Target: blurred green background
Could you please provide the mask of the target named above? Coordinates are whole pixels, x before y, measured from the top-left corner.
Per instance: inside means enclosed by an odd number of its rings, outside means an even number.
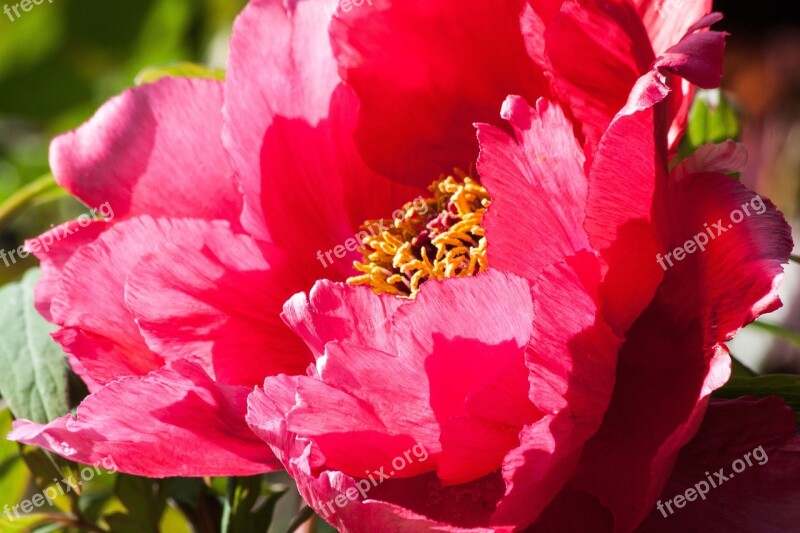
[[[55,0],[36,6],[12,22],[6,14],[0,14],[0,204],[21,187],[48,172],[47,147],[52,137],[77,126],[91,116],[104,101],[132,85],[136,74],[146,67],[188,60],[224,68],[232,21],[245,4],[246,0]],[[81,207],[72,199],[45,197],[37,206],[0,228],[0,249],[16,248],[28,238],[81,212]],[[29,258],[8,268],[0,268],[0,285],[17,278],[36,261]]]
[[[21,189],[48,173],[47,151],[51,138],[83,123],[106,100],[131,86],[137,74],[148,67],[186,61],[224,68],[232,21],[247,1],[243,0],[55,0],[34,7],[13,22],[0,12],[0,206]],[[742,138],[751,153],[751,162],[741,178],[749,187],[772,198],[797,229],[800,207],[800,33],[796,2],[721,0],[714,6],[727,14],[721,27],[731,33],[726,52],[724,87],[731,93],[745,125]],[[227,507],[247,492],[240,488],[261,485],[262,503],[292,484],[277,474],[256,481],[249,479],[166,480],[162,482],[109,474],[88,487],[80,503],[58,502],[59,510],[77,512],[89,521],[115,513],[121,515],[102,525],[114,525],[113,531],[212,531]],[[752,368],[760,372],[800,373],[800,307],[800,266],[788,266],[783,292],[784,310],[765,318],[790,332],[788,337],[748,327],[733,350]],[[19,214],[0,223],[0,249],[10,250],[50,227],[85,212],[85,207],[55,188]],[[0,506],[14,504],[36,492],[32,479],[47,459],[29,449],[24,460],[17,445],[4,440],[12,419],[0,398]],[[280,499],[271,531],[284,532],[300,504],[296,491]],[[16,280],[37,261],[31,257],[7,268],[0,262],[0,286]],[[794,395],[800,406],[800,381],[794,376],[777,384]],[[27,530],[20,520],[13,525],[0,521],[0,532]],[[83,526],[68,528],[60,525],[35,531],[85,531]],[[164,511],[154,522],[139,505]],[[0,5],[15,4],[19,0],[0,0]],[[58,463],[62,472],[73,466]]]

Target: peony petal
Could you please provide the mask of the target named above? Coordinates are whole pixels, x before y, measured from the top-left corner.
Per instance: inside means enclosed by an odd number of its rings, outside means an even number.
[[[323,355],[326,342],[341,341],[349,341],[356,344],[368,345],[386,351],[394,351],[394,341],[390,335],[391,317],[399,307],[405,303],[402,299],[385,294],[376,296],[367,286],[350,286],[322,280],[315,284],[307,297],[304,293],[299,293],[286,302],[282,316],[284,320],[308,345],[316,357]]]
[[[791,529],[800,517],[800,511],[795,503],[800,491],[800,467],[800,441],[796,434],[796,417],[780,398],[772,397],[767,399],[744,398],[728,401],[712,401],[697,435],[681,452],[671,477],[658,502],[664,510],[653,509],[641,530],[653,533],[693,529],[708,531],[719,529],[733,531],[783,532]],[[694,496],[678,508],[674,503],[667,508],[664,503],[694,487]],[[716,474],[721,467],[726,480],[721,483]],[[698,489],[707,491],[698,500]]]
[[[217,386],[198,366],[187,362],[177,362],[143,377],[123,378],[90,395],[78,408],[77,418],[67,415],[46,425],[40,425],[22,420],[16,422],[9,439],[44,448],[73,461],[85,464],[96,464],[110,457],[120,472],[147,477],[252,475],[272,470],[279,467],[274,457],[259,439],[252,433],[243,420],[249,388]]]
[[[693,437],[702,418],[710,392],[721,386],[729,377],[730,362],[723,342],[730,339],[738,329],[761,314],[779,306],[776,290],[782,275],[781,262],[786,262],[792,246],[789,229],[782,217],[771,204],[755,202],[754,214],[715,238],[704,251],[697,250],[669,268],[653,302],[630,330],[620,355],[616,389],[602,427],[586,447],[574,486],[594,495],[616,515],[615,528],[622,532],[636,525],[648,514],[666,482],[680,448]],[[670,246],[683,246],[686,239],[705,231],[704,220],[714,224],[718,217],[728,218],[732,212],[757,198],[732,178],[712,174],[694,174],[668,186],[666,211],[670,214],[660,226]],[[758,215],[756,205],[764,205],[763,213]]]
[[[699,332],[682,330],[670,320],[671,312],[655,302],[631,328],[620,352],[614,394],[600,430],[587,444],[572,483],[574,488],[594,496],[615,515],[615,531],[629,531],[645,517],[667,479],[679,449],[692,438],[701,420],[711,392],[727,381],[730,371],[730,360],[725,349],[703,353],[700,348]]]
[[[186,242],[202,238],[202,234],[210,229],[227,227],[227,223],[184,219],[155,219],[145,216],[116,223],[90,244],[84,246],[75,252],[63,268],[58,291],[51,306],[52,320],[63,328],[54,335],[68,353],[77,358],[91,378],[101,384],[129,375],[143,375],[163,365],[163,359],[151,351],[145,343],[124,300],[124,288],[127,277],[141,257],[154,251],[161,241]]]
[[[50,309],[53,299],[58,291],[58,281],[65,265],[75,252],[85,245],[92,243],[98,236],[110,226],[105,220],[95,220],[86,225],[81,222],[74,220],[52,229],[33,239],[26,240],[26,249],[34,253],[40,262],[41,277],[35,288],[35,305],[40,314],[49,321],[53,321]]]
[[[222,219],[236,223],[242,205],[221,141],[223,92],[221,82],[202,79],[166,78],[157,82],[129,90],[108,102],[83,126],[54,140],[50,152],[50,162],[57,182],[88,205],[97,208],[108,202],[115,218],[119,219],[140,215],[202,218],[207,220]]]
[[[661,68],[681,77],[700,87],[708,89],[719,87],[722,76],[722,64],[726,33],[711,31],[690,34],[662,54],[655,63],[656,67]],[[715,22],[715,19],[711,19],[706,22]]]
[[[672,179],[679,182],[687,175],[704,172],[729,174],[742,171],[746,166],[748,159],[748,153],[745,145],[731,140],[718,144],[706,144],[699,147],[687,158],[680,163],[672,172]]]
[[[660,240],[653,219],[656,193],[666,182],[666,147],[658,135],[658,105],[667,97],[668,90],[660,73],[651,71],[637,81],[626,105],[619,113],[602,137],[589,172],[589,186],[585,227],[592,247],[599,251],[608,268],[601,290],[605,315],[619,333],[624,333],[649,303],[664,273],[654,262],[653,257],[657,253]]]
[[[474,122],[496,122],[496,110],[508,94],[519,94],[533,100],[547,92],[547,85],[541,72],[528,57],[520,29],[520,16],[524,3],[520,0],[499,3],[489,0],[446,0],[433,3],[426,0],[371,0],[368,5],[349,10],[340,8],[331,26],[332,41],[343,77],[355,90],[363,105],[356,132],[356,140],[365,159],[374,169],[397,180],[423,187],[454,167],[469,169],[478,153],[471,127]]]
[[[336,4],[332,0],[294,2],[294,9],[287,9],[281,0],[256,0],[251,1],[236,21],[230,47],[229,67],[226,75],[223,140],[245,197],[242,223],[250,234],[265,241],[268,237],[261,200],[269,192],[262,184],[262,165],[261,156],[265,135],[278,115],[287,120],[300,119],[312,129],[327,115],[331,94],[339,82],[326,29]]]
[[[392,212],[424,191],[396,184],[368,170],[360,158],[351,139],[359,104],[350,88],[341,85],[332,96],[330,116],[314,127],[303,121],[276,117],[264,138],[261,156],[261,188],[260,206],[263,210],[270,241],[286,250],[302,265],[307,264],[309,283],[298,290],[307,290],[315,279],[326,278],[342,281],[354,273],[351,263],[362,258],[356,250],[360,244],[355,235],[367,219],[390,218]]]
[[[656,55],[659,56],[687,33],[694,22],[710,12],[712,7],[712,0],[689,1],[685,0],[632,0],[644,24]]]
[[[572,128],[559,107],[541,99],[532,110],[521,97],[509,97],[503,105],[502,115],[513,127],[517,139],[510,137],[500,129],[483,124],[478,126],[478,136],[481,148],[478,168],[482,181],[493,199],[483,223],[486,230],[490,266],[511,272],[534,281],[544,267],[589,246],[583,226],[587,189],[583,152],[575,139]]]
[[[241,223],[255,238],[271,241],[296,258],[298,265],[307,265],[309,283],[297,290],[307,290],[316,278],[343,280],[352,274],[352,261],[358,260],[356,234],[364,220],[386,217],[422,191],[398,185],[370,171],[363,163],[352,139],[359,103],[351,88],[340,85],[326,29],[337,3],[330,1],[302,1],[290,8],[275,0],[252,1],[237,21],[232,41],[229,74],[226,82],[225,127],[223,138],[246,199]],[[264,35],[269,35],[270,45],[264,46]]]
[[[291,261],[278,249],[272,246],[262,246],[248,236],[237,235],[226,229],[216,229],[182,244],[166,243],[140,260],[127,278],[125,299],[148,346],[169,361],[185,359],[198,363],[219,384],[253,386],[262,383],[265,376],[282,373],[302,374],[312,360],[307,348],[279,318],[283,302],[295,291],[304,288],[306,280],[296,275]]]
[[[556,93],[567,103],[571,111],[578,120],[593,152],[606,128],[618,111],[624,106],[626,98],[638,78],[647,71],[654,58],[648,37],[637,14],[629,3],[619,0],[601,2],[594,0],[582,2],[568,0],[563,3],[560,13],[548,24],[545,34],[546,54],[554,76],[552,80]]]
[[[520,446],[506,456],[503,467],[503,476],[507,483],[506,495],[499,503],[493,517],[493,523],[530,524],[553,499],[572,473],[584,444],[600,426],[614,388],[616,356],[621,341],[603,320],[598,305],[598,292],[600,277],[600,263],[594,255],[584,252],[545,270],[534,288],[534,331],[528,347],[527,365],[531,371],[531,400],[545,415],[541,420],[524,428],[520,436]]]
[[[680,324],[696,319],[701,321],[706,346],[728,340],[742,327],[762,314],[781,307],[776,290],[783,276],[782,263],[787,263],[793,246],[790,228],[773,204],[749,190],[736,180],[725,175],[704,173],[686,176],[677,182],[674,177],[667,196],[670,215],[668,229],[670,237],[661,265],[669,273],[661,292],[680,318]],[[676,255],[678,248],[684,248],[681,261]]]

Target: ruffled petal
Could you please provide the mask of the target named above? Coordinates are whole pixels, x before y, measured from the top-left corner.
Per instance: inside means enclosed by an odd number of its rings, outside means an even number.
[[[689,157],[684,160],[672,171],[671,176],[674,181],[681,181],[687,175],[706,172],[727,174],[741,172],[746,166],[748,159],[748,153],[745,145],[731,140],[718,144],[706,144],[699,147]]]
[[[265,376],[282,373],[302,374],[312,359],[307,348],[279,318],[283,303],[293,292],[305,288],[307,281],[294,272],[292,261],[276,247],[261,245],[249,237],[219,228],[182,243],[166,243],[137,263],[127,278],[125,300],[148,346],[168,361],[186,359],[199,363],[215,381],[223,384],[253,386],[262,383]]]
[[[370,0],[368,4],[349,10],[340,8],[331,26],[332,41],[343,76],[355,90],[363,105],[355,135],[364,159],[377,171],[401,181],[423,187],[454,167],[469,169],[478,153],[471,126],[475,121],[496,123],[496,111],[508,94],[519,94],[533,101],[547,92],[547,85],[540,69],[533,64],[526,51],[520,28],[520,16],[525,1],[451,0],[432,2],[425,0]]]
[[[771,202],[754,193],[733,178],[721,174],[697,173],[672,181],[667,197],[669,217],[664,225],[670,236],[659,262],[668,273],[665,283],[660,289],[663,298],[675,311],[679,325],[698,319],[702,325],[705,347],[728,340],[742,327],[764,313],[777,309],[781,304],[777,291],[783,276],[782,263],[787,263],[793,246],[791,231],[783,216]]]
[[[91,243],[76,251],[63,268],[56,295],[53,299],[51,310],[53,321],[63,328],[53,335],[62,345],[66,352],[79,360],[89,377],[101,384],[129,375],[143,375],[162,366],[164,360],[147,346],[124,300],[125,281],[138,261],[147,254],[155,251],[161,242],[190,242],[199,238],[210,229],[227,227],[227,223],[185,219],[155,219],[145,216],[116,223]]]
[[[666,181],[667,164],[664,137],[658,135],[659,104],[668,96],[668,89],[661,74],[652,70],[637,81],[624,108],[618,114],[602,137],[589,172],[589,186],[585,226],[592,247],[599,251],[608,268],[601,290],[605,315],[619,333],[624,333],[649,303],[663,277],[663,272],[653,261],[661,241],[653,218],[653,211],[659,207],[654,200]]]
[[[404,300],[387,294],[376,296],[370,288],[362,286],[349,286],[323,280],[316,283],[308,295],[300,292],[286,302],[282,316],[285,322],[305,341],[316,357],[323,355],[326,343],[336,341],[347,341],[355,344],[368,345],[384,351],[394,352],[395,343],[391,331],[391,318],[399,307],[405,304]]]
[[[331,93],[339,80],[326,31],[335,6],[333,1],[298,1],[294,9],[287,9],[281,0],[256,0],[250,2],[236,21],[230,45],[229,64],[226,77],[225,92],[223,141],[244,194],[244,207],[242,223],[249,233],[263,240],[268,238],[261,199],[267,192],[263,186],[261,154],[265,135],[278,115],[288,119],[301,119],[312,128],[327,115]]]
[[[314,439],[327,458],[330,468],[358,476],[365,467],[384,464],[416,443],[423,445],[433,457],[422,467],[427,471],[438,468],[438,475],[447,484],[462,483],[496,470],[508,448],[514,446],[519,427],[507,426],[469,414],[466,399],[471,392],[480,392],[495,380],[504,378],[499,373],[524,373],[523,348],[530,336],[532,316],[524,310],[530,307],[530,288],[522,278],[508,278],[495,270],[474,279],[426,283],[414,303],[401,306],[392,318],[395,351],[388,353],[372,346],[373,339],[363,338],[369,344],[362,346],[337,341],[326,343],[324,356],[317,363],[318,377],[328,388],[310,384],[315,378],[303,378],[298,389],[298,404],[287,417],[291,430]],[[465,448],[462,443],[474,441],[463,437],[482,425],[484,433],[494,431],[493,465],[483,456],[487,449]],[[495,305],[479,317],[481,328],[464,317],[477,316],[467,310],[478,308],[491,295]],[[345,406],[352,416],[337,421],[337,430],[329,427],[333,422],[325,412]],[[516,391],[517,403],[526,404],[528,383],[522,379]],[[352,454],[352,436],[356,432],[364,453]],[[537,410],[530,408],[522,413],[525,422],[538,417]],[[356,324],[362,324],[361,316],[351,315]],[[415,469],[408,469],[403,476],[420,473]],[[364,309],[358,298],[354,311]],[[376,417],[372,423],[364,423],[369,417]],[[516,357],[519,365],[509,364]],[[474,459],[462,460],[469,453]]]
[[[632,0],[639,14],[646,29],[656,56],[660,55],[683,37],[694,23],[702,17],[710,12],[712,7],[712,0],[675,1],[653,0]]]
[[[59,226],[35,238],[26,241],[26,249],[33,253],[40,260],[41,276],[35,288],[35,302],[36,308],[42,316],[52,322],[50,309],[53,299],[58,291],[58,283],[65,265],[75,252],[85,245],[92,243],[101,233],[111,226],[108,222],[100,220],[93,220],[87,225],[81,221],[75,220]]]
[[[676,183],[673,179],[665,193],[667,204],[659,227],[668,245],[692,250],[681,259],[663,260],[668,270],[653,302],[632,327],[621,350],[614,396],[599,433],[588,443],[573,485],[595,496],[615,514],[615,530],[626,531],[640,522],[649,512],[667,480],[678,452],[694,435],[705,411],[709,394],[729,379],[730,361],[723,342],[730,339],[738,329],[756,317],[779,306],[776,290],[782,277],[781,263],[787,261],[792,246],[789,227],[771,204],[760,199],[731,177],[713,174],[693,174]],[[751,215],[728,227],[733,211],[743,212],[745,203],[751,210]],[[707,233],[706,225],[716,233],[702,249],[692,238]]]
[[[590,145],[594,149],[606,128],[618,111],[625,105],[626,99],[637,79],[647,71],[655,58],[646,33],[636,12],[628,2],[621,0],[604,2],[567,0],[563,4],[559,13],[551,19],[545,32],[546,55],[553,75],[552,82],[557,95],[569,105],[570,110],[578,120]]]
[[[487,516],[493,506],[485,486],[460,486],[443,489],[434,475],[383,481],[378,473],[366,472],[373,476],[355,479],[339,472],[319,471],[324,459],[315,445],[286,429],[285,413],[294,405],[299,377],[280,376],[267,379],[264,389],[258,389],[249,396],[247,420],[254,432],[269,444],[294,479],[302,496],[319,515],[344,533],[353,533],[366,530],[390,530],[402,533],[431,530],[453,533],[510,533],[511,528],[461,527],[442,521],[433,520],[406,508],[427,505],[445,514],[458,513],[465,522],[476,523]],[[398,501],[404,498],[413,500],[416,504],[405,507],[385,500]],[[470,506],[462,505],[462,501],[470,501]]]
[[[236,224],[241,210],[241,200],[221,141],[223,92],[221,82],[204,79],[166,78],[157,82],[129,90],[108,102],[83,126],[54,140],[50,150],[50,164],[57,182],[88,205],[96,208],[108,202],[116,219],[142,215],[228,220]]]
[[[671,477],[658,502],[663,512],[656,506],[640,530],[654,533],[691,530],[706,531],[721,530],[778,533],[790,530],[800,521],[800,510],[796,504],[800,491],[800,439],[796,434],[796,416],[780,399],[774,397],[765,399],[745,398],[729,401],[712,401],[697,436],[681,451]],[[679,508],[673,499],[678,495],[684,495],[684,502]],[[723,468],[723,481],[716,475]]]
[[[228,387],[217,385],[196,365],[186,362],[177,362],[143,377],[123,378],[90,395],[77,409],[77,418],[67,415],[46,425],[40,425],[24,420],[16,421],[9,439],[44,448],[73,461],[85,464],[105,464],[109,457],[120,472],[147,477],[252,475],[280,468],[279,464],[260,438],[255,436],[244,421],[247,396],[252,390],[246,387]]]
[[[531,372],[531,401],[546,415],[537,422],[524,428],[520,434],[520,446],[506,456],[502,470],[506,485],[506,494],[500,501],[491,520],[498,524],[530,524],[550,502],[572,474],[584,444],[600,427],[614,388],[617,354],[621,341],[603,319],[599,306],[600,263],[593,254],[585,252],[545,269],[534,289],[534,331],[527,350],[526,363]]]
[[[539,99],[534,110],[521,97],[508,97],[503,106],[502,115],[510,124],[517,138],[512,138],[502,130],[485,124],[478,125],[478,137],[481,149],[478,166],[481,179],[493,200],[483,221],[486,231],[490,266],[513,273],[534,281],[545,266],[590,247],[583,225],[587,193],[587,181],[583,167],[584,160],[583,151],[575,139],[572,127],[558,105]]]

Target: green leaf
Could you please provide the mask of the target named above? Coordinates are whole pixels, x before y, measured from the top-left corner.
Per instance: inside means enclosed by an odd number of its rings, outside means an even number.
[[[679,150],[682,159],[689,156],[701,145],[711,143],[720,143],[730,139],[738,140],[740,133],[740,122],[736,111],[722,91],[718,89],[712,90],[698,90],[690,110],[687,128]]]
[[[0,530],[4,533],[27,533],[36,530],[42,525],[51,524],[53,520],[52,516],[40,514],[22,515],[17,519],[13,512],[10,519],[5,515],[0,514]]]
[[[6,369],[0,373],[0,392],[16,418],[25,418],[41,424],[68,413],[67,363],[60,348],[49,336],[55,328],[44,320],[35,309],[33,292],[40,275],[39,269],[31,269],[26,273],[21,282],[10,284],[0,288],[0,367]]]
[[[772,334],[792,344],[796,347],[800,348],[800,333],[797,332],[779,325],[757,321],[748,326],[755,329],[759,329]]]
[[[756,373],[740,361],[735,357],[731,356],[732,366],[732,377],[755,377]]]
[[[758,397],[775,396],[782,397],[789,407],[793,408],[800,422],[800,375],[772,374],[753,377],[732,377],[725,386],[715,392],[713,396],[717,398],[725,398],[732,399],[750,395]]]
[[[222,533],[248,533],[255,532],[253,511],[261,495],[262,490],[263,476],[258,475],[247,477],[231,477],[228,481],[227,495],[224,504],[222,523]]]
[[[12,423],[11,412],[7,409],[3,409],[0,413],[0,507],[17,504],[23,497],[30,480],[30,475],[19,453],[19,445],[15,442],[6,440],[6,435],[11,431]]]
[[[76,478],[72,465],[65,460],[39,448],[23,445],[21,449],[21,456],[30,471],[37,486],[40,490],[45,491],[50,487],[55,487],[57,495],[53,498],[53,505],[64,512],[69,512],[77,502],[82,488],[74,482]]]
[[[186,62],[180,62],[168,65],[147,68],[141,71],[135,78],[135,83],[137,86],[154,82],[160,79],[167,77],[206,78],[224,80],[225,76],[225,71],[221,69],[215,69],[194,63]]]
[[[159,533],[159,526],[166,507],[167,491],[168,482],[127,475],[119,475],[115,493],[128,512],[124,514],[118,513],[104,517],[114,532],[123,533]]]

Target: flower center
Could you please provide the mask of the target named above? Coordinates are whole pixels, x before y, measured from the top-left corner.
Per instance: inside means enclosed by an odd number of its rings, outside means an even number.
[[[349,284],[370,286],[375,293],[387,293],[413,299],[425,280],[472,276],[487,269],[486,238],[480,222],[491,201],[486,190],[475,180],[456,170],[456,176],[443,177],[429,187],[433,197],[419,198],[406,204],[396,212],[394,218],[364,222],[362,236],[362,262],[354,262],[354,267],[360,274],[346,280]],[[375,234],[375,227],[382,229]]]

